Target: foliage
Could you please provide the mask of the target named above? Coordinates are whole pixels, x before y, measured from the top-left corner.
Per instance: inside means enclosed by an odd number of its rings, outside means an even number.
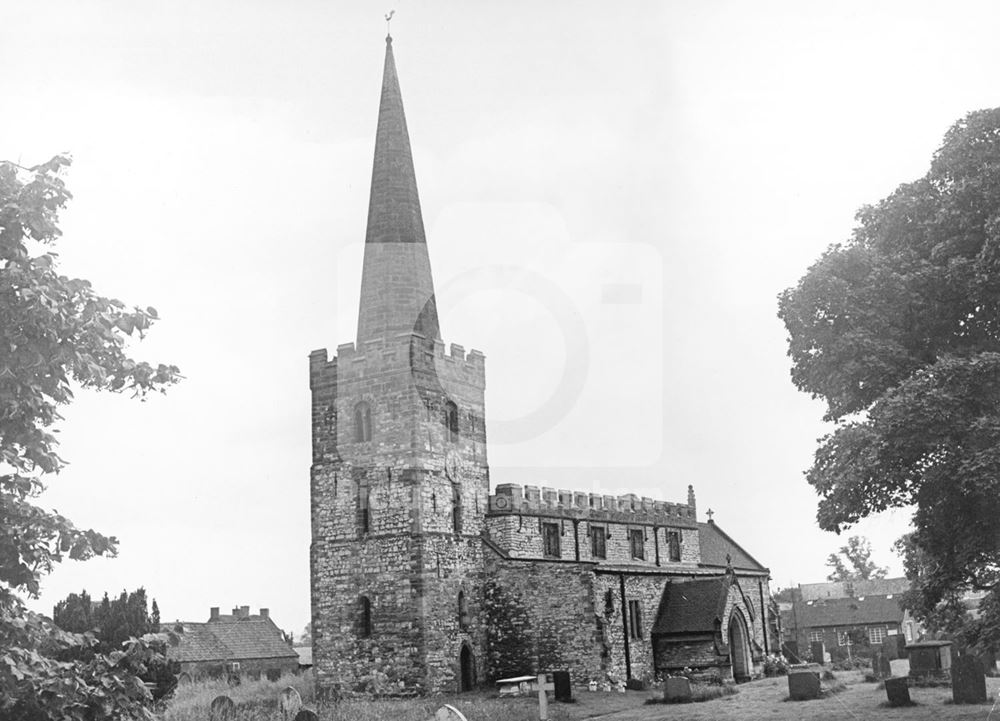
[[[763,662],[763,673],[767,677],[786,675],[789,669],[789,663],[781,654],[774,653],[766,655]]]
[[[728,683],[711,684],[691,683],[691,697],[681,698],[669,698],[665,696],[648,699],[645,703],[649,705],[656,704],[676,704],[704,702],[738,694],[739,690],[734,682],[726,682]]]
[[[156,654],[147,642],[133,639],[110,653],[95,652],[93,635],[66,633],[43,617],[26,610],[18,594],[39,595],[40,579],[64,558],[82,560],[98,555],[114,555],[117,541],[92,530],[79,529],[69,520],[34,503],[44,489],[42,478],[63,468],[52,427],[60,417],[57,409],[72,400],[74,386],[143,396],[149,391],[160,390],[179,379],[177,367],[134,361],[124,351],[129,336],[142,336],[157,317],[155,309],[127,309],[121,302],[98,295],[89,282],[57,274],[57,255],[46,248],[59,239],[58,212],[71,197],[59,174],[70,162],[64,155],[30,169],[0,161],[0,717],[13,721],[55,718],[98,720],[148,717],[149,692],[137,676]]]
[[[871,559],[871,544],[865,537],[855,535],[850,537],[846,545],[840,547],[838,553],[829,555],[826,564],[831,569],[831,573],[827,577],[827,581],[846,582],[887,578],[888,568],[877,566]]]
[[[298,640],[298,645],[303,646],[312,646],[312,626],[311,621],[306,624],[301,635]]]
[[[973,112],[950,128],[925,177],[903,185],[880,203],[859,210],[858,226],[848,243],[831,246],[796,285],[781,294],[779,315],[788,329],[793,381],[800,390],[827,401],[826,419],[837,425],[821,442],[807,477],[821,497],[817,516],[820,527],[838,532],[866,516],[893,507],[915,507],[907,574],[920,587],[917,615],[929,614],[948,594],[970,588],[993,589],[1000,581],[1000,108]]]
[[[141,588],[130,593],[123,590],[119,597],[111,601],[106,592],[101,603],[95,605],[85,590],[78,594],[71,594],[55,606],[53,613],[53,623],[63,630],[82,634],[90,632],[94,635],[95,643],[87,649],[78,649],[74,655],[78,658],[88,658],[96,653],[109,654],[122,647],[130,639],[148,637],[159,632],[158,610],[154,600],[153,607],[157,612],[155,621],[147,609],[145,589]],[[166,635],[151,642],[156,650],[160,651],[163,657],[151,659],[140,679],[150,684],[153,698],[158,700],[170,694],[176,686],[176,678],[180,670],[180,663],[166,659]]]

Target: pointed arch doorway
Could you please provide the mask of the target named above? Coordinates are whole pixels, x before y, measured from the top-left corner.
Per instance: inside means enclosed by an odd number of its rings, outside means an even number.
[[[737,683],[749,681],[752,675],[752,663],[748,630],[743,614],[737,608],[731,616],[729,623],[729,646],[733,677]]]
[[[467,643],[463,643],[461,649],[459,663],[460,667],[459,688],[459,692],[466,692],[474,689],[476,684],[475,663],[474,657],[471,649]]]

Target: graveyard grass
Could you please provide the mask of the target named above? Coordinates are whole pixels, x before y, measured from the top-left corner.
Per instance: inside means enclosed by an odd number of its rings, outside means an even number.
[[[823,681],[823,689],[842,683],[845,689],[814,701],[789,702],[786,676],[770,678],[739,685],[739,693],[701,703],[680,705],[646,704],[658,692],[594,693],[574,687],[575,704],[550,703],[550,721],[580,721],[599,718],[603,721],[711,721],[719,718],[746,721],[843,721],[847,719],[878,719],[919,721],[1000,720],[1000,706],[992,708],[1000,690],[1000,678],[987,678],[988,704],[958,705],[951,703],[951,689],[939,687],[909,689],[915,706],[892,708],[886,706],[886,695],[880,684],[865,681],[860,671],[837,672],[837,681]],[[469,721],[536,721],[538,700],[528,697],[500,699],[491,691],[477,693],[406,700],[345,701],[329,714],[321,715],[321,721],[427,721],[442,704],[450,703],[463,712]],[[161,717],[163,721],[207,721],[210,701],[220,694],[228,694],[239,707],[234,721],[280,721],[276,697],[289,684],[300,691],[305,707],[314,708],[314,694],[310,675],[300,676],[286,676],[276,682],[246,681],[236,688],[221,682],[194,683],[181,687]]]

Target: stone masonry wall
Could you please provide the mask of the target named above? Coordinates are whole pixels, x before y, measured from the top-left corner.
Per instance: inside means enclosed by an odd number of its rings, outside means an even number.
[[[314,665],[321,695],[413,690],[422,691],[456,690],[459,654],[464,643],[471,649],[478,674],[482,674],[484,631],[475,612],[482,599],[482,517],[489,500],[483,416],[484,365],[482,355],[453,346],[447,355],[442,344],[415,337],[368,342],[361,354],[350,344],[341,346],[331,362],[322,351],[310,355],[310,383],[313,391],[312,550],[311,557],[314,648]],[[370,438],[359,437],[354,409],[363,401],[370,412]],[[458,408],[458,437],[445,426],[445,410],[450,401]],[[371,634],[363,633],[361,597],[371,604]],[[460,590],[470,612],[460,621],[457,607]]]
[[[664,587],[667,581],[666,577],[654,575],[634,575],[607,573],[596,573],[594,587],[594,603],[602,620],[608,653],[605,671],[608,678],[624,681],[631,677],[648,683],[654,679],[655,673],[652,651],[651,630],[655,622]],[[640,638],[632,638],[627,628],[628,601],[640,601]],[[626,663],[626,643],[628,647],[629,664]],[[624,577],[624,600],[622,596],[622,581]],[[631,674],[627,672],[627,664],[630,668]]]
[[[602,641],[593,602],[593,577],[589,566],[556,561],[537,561],[525,562],[502,559],[489,550],[486,559],[486,587],[483,613],[487,631],[487,679],[492,681],[498,678],[567,669],[576,684],[602,677]]]

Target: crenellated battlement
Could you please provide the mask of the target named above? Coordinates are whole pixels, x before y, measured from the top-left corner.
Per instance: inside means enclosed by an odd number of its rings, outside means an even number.
[[[507,483],[497,485],[494,494],[490,495],[488,516],[521,515],[556,517],[579,520],[604,521],[618,523],[645,524],[697,528],[696,509],[693,502],[693,490],[689,488],[689,503],[674,503],[628,494],[614,496],[534,486]]]

